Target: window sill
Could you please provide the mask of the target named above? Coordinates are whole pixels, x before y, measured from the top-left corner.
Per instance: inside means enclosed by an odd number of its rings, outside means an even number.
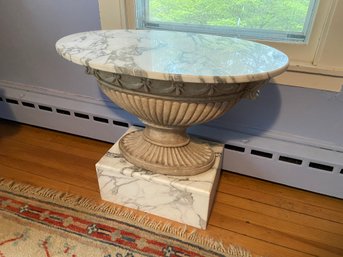
[[[272,79],[272,83],[309,88],[323,90],[337,92],[341,92],[343,88],[343,70],[332,67],[322,67],[300,63],[291,63],[287,71],[279,76]]]

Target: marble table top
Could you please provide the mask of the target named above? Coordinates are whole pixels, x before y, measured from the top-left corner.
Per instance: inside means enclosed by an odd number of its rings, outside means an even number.
[[[81,65],[104,71],[161,80],[168,80],[199,83],[237,83],[265,80],[280,74],[288,67],[288,57],[283,53],[271,47],[250,41],[233,38],[210,35],[180,32],[144,30],[102,30],[79,33],[67,36],[59,40],[56,44],[57,52],[68,60]]]

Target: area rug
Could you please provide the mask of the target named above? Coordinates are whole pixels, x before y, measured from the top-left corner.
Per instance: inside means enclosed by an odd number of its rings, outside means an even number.
[[[246,251],[232,246],[224,247],[221,243],[200,235],[196,229],[192,231],[188,228],[154,221],[146,215],[138,215],[129,209],[116,206],[109,203],[89,199],[49,189],[36,187],[0,178],[0,257],[129,257],[152,256],[181,257],[219,256],[242,257],[252,256]]]

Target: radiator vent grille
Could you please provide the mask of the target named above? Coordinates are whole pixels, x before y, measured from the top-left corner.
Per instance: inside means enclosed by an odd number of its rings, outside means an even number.
[[[303,161],[302,160],[291,157],[285,156],[279,156],[279,161],[290,163],[298,165],[301,165]]]
[[[241,147],[229,144],[225,144],[225,148],[229,150],[240,152],[244,153],[245,152],[245,148],[243,147]]]
[[[258,150],[251,150],[251,154],[254,155],[259,156],[265,158],[269,158],[270,160],[273,156],[273,154],[271,153]]]
[[[31,102],[26,101],[22,101],[12,98],[4,98],[0,97],[0,101],[4,101],[2,100],[5,99],[5,102],[9,104],[17,105],[21,105],[26,108],[37,109],[48,112],[52,112],[53,113],[55,112],[60,115],[70,116],[74,115],[77,118],[88,120],[93,120],[96,122],[100,123],[109,124],[110,120],[106,117],[94,116],[70,110],[58,108],[56,108],[52,106],[43,105],[39,104],[35,104]],[[129,127],[129,124],[125,122],[116,120],[112,120],[111,123],[116,126],[125,127]]]
[[[310,162],[309,165],[309,167],[320,170],[327,171],[331,171],[329,172],[333,171],[334,167],[332,166],[327,165],[319,163],[314,162]]]
[[[299,159],[298,157],[292,156],[280,155],[278,152],[272,153],[258,149],[252,149],[248,151],[247,151],[246,147],[230,144],[225,144],[225,149],[229,150],[230,151],[238,152],[244,154],[248,153],[251,155],[264,158],[267,162],[268,160],[273,161],[278,161],[287,164],[301,166],[305,166],[310,169],[319,171],[332,172],[336,169],[339,174],[343,174],[343,169],[339,166],[337,166],[333,164],[328,164],[320,163],[316,161],[312,160]]]
[[[69,115],[67,116],[71,115],[71,112],[67,110],[61,109],[56,108],[56,111],[58,114]]]
[[[23,106],[31,108],[35,108],[35,105],[33,103],[27,102],[21,102]]]
[[[93,119],[95,121],[103,123],[109,123],[108,119],[96,116],[94,116]]]
[[[78,118],[85,119],[89,119],[89,115],[81,113],[75,112],[74,111],[74,116]]]
[[[128,129],[129,125],[128,123],[119,121],[113,120],[113,124],[117,126],[127,127]]]
[[[9,98],[6,98],[6,102],[11,104],[15,104],[18,105],[19,103],[17,100]]]
[[[38,107],[40,110],[52,112],[53,110],[51,107],[43,105],[38,105]]]
[[[231,140],[229,144],[225,144],[225,150],[223,164],[223,169],[232,170],[240,173],[310,190],[335,196],[342,197],[341,191],[337,192],[337,185],[332,190],[326,186],[319,187],[323,177],[334,184],[340,183],[343,176],[343,165],[340,158],[323,158],[319,155],[297,154],[292,151],[292,148],[276,148],[271,145],[263,144],[258,140],[259,144],[251,142],[247,143]],[[54,101],[56,105],[37,102],[31,99],[22,100],[17,97],[5,97],[3,94],[0,98],[0,113],[6,118],[54,129],[60,128],[59,130],[71,133],[77,133],[84,136],[112,142],[113,138],[119,138],[130,125],[140,127],[144,127],[142,124],[130,123],[129,119],[113,117],[108,113],[104,112],[107,115],[98,115],[102,112],[98,110],[96,115],[90,111],[78,110],[72,108],[74,107],[56,106],[61,101]],[[33,112],[38,112],[34,123],[24,117],[31,117]],[[6,116],[6,109],[14,112],[13,115]],[[69,126],[64,127],[63,122],[64,118]],[[109,127],[118,127],[115,131],[110,130]],[[48,122],[42,123],[41,120],[48,120]],[[293,176],[293,180],[289,180],[289,176]],[[17,119],[16,114],[22,117]],[[62,126],[58,123],[62,121]],[[282,175],[283,171],[286,175]]]

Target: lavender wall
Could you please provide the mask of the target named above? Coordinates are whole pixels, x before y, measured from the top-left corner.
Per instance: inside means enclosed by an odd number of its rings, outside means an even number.
[[[15,0],[11,1],[5,0],[0,0],[0,80],[5,80],[56,90],[64,91],[77,94],[85,94],[91,96],[99,94],[98,89],[94,86],[95,82],[87,77],[83,75],[83,69],[64,60],[57,55],[55,48],[55,42],[60,38],[69,34],[84,31],[100,29],[100,23],[98,1],[80,0]]]

